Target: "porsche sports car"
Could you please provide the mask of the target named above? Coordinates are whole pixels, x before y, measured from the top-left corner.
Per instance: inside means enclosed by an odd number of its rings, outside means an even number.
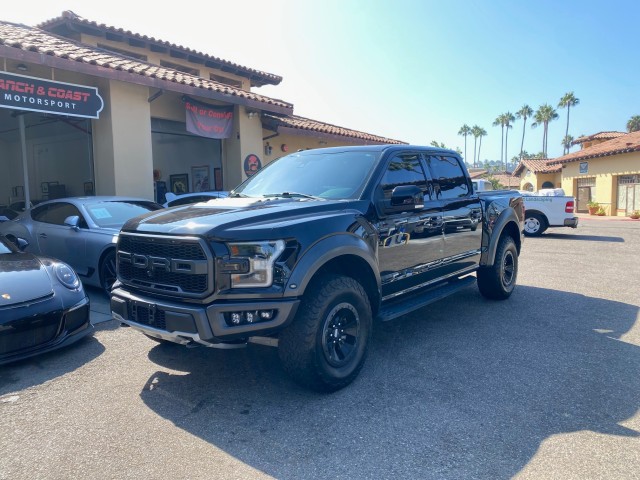
[[[162,208],[160,204],[140,198],[113,196],[93,196],[63,198],[44,202],[23,212],[14,219],[0,223],[0,234],[4,234],[11,241],[21,237],[29,243],[26,250],[33,253],[59,259],[69,264],[81,278],[84,283],[102,288],[108,292],[116,278],[115,252],[118,233],[125,222],[130,218]]]
[[[75,342],[92,332],[93,328],[90,322],[90,304],[79,279],[73,270],[66,264],[60,261],[23,252],[0,234],[0,365],[63,347]],[[22,246],[26,246],[26,240],[16,239]]]

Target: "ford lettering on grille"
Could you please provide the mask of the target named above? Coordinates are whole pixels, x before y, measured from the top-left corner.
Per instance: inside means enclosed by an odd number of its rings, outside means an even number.
[[[173,294],[200,297],[212,291],[212,261],[208,260],[204,245],[198,240],[182,238],[178,241],[174,238],[169,239],[153,236],[134,235],[120,234],[117,257],[118,269],[118,276],[123,282],[133,286],[166,294]]]

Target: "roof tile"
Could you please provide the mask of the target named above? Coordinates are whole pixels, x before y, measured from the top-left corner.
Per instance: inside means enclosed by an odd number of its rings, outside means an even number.
[[[327,135],[333,135],[341,137],[347,137],[382,144],[402,144],[407,143],[397,140],[378,136],[367,133],[346,128],[294,115],[286,116],[279,116],[267,114],[263,114],[263,122],[274,127],[286,127],[298,130],[316,132]]]
[[[583,136],[576,139],[572,141],[572,145],[582,144],[589,141],[598,140],[607,140],[619,137],[620,136],[625,135],[625,132],[609,131],[599,132],[595,134],[587,136]]]
[[[291,104],[262,95],[221,84],[217,82],[174,70],[166,67],[161,67],[96,47],[89,46],[66,38],[58,37],[48,32],[32,27],[0,21],[0,48],[14,48],[48,54],[58,58],[71,58],[75,61],[99,66],[116,70],[126,70],[142,76],[161,78],[170,82],[183,84],[189,86],[222,93],[228,93],[237,97],[287,109],[294,108]]]
[[[563,164],[592,158],[596,158],[639,151],[640,151],[640,131],[620,135],[610,140],[602,142],[564,156],[556,158],[552,162],[558,164]]]

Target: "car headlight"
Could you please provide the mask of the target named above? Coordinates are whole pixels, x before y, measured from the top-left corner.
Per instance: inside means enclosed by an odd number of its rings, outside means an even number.
[[[224,263],[223,272],[231,274],[231,286],[237,288],[268,287],[272,285],[273,281],[273,265],[285,248],[285,244],[284,240],[276,240],[274,241],[252,242],[240,242],[228,243],[227,246],[230,252],[230,259]]]
[[[66,264],[62,263],[57,263],[54,268],[57,277],[60,282],[66,287],[73,290],[77,289],[80,285],[80,281],[78,277],[71,267]]]

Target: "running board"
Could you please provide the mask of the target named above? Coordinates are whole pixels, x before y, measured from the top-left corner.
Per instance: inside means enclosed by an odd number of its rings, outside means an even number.
[[[433,303],[476,283],[476,276],[467,276],[462,278],[431,289],[423,293],[412,295],[405,299],[398,299],[382,307],[376,318],[379,321],[390,321]]]

